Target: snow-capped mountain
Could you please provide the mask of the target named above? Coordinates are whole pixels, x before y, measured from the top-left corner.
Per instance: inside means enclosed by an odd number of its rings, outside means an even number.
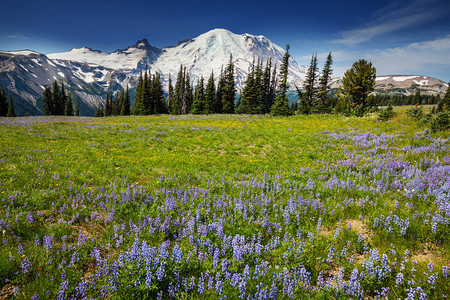
[[[417,89],[420,89],[421,93],[432,95],[444,95],[448,87],[448,84],[442,80],[427,76],[419,75],[382,75],[376,77],[374,89],[374,93],[386,93],[410,95],[416,93]],[[342,84],[342,77],[332,79],[331,88],[339,88]]]
[[[265,37],[248,34],[244,34],[238,35],[224,29],[214,29],[195,38],[181,42],[175,47],[162,48],[162,53],[155,63],[151,65],[151,69],[162,74],[166,81],[169,74],[176,75],[181,65],[187,67],[194,82],[202,75],[207,78],[213,70],[216,77],[220,76],[221,68],[229,63],[231,53],[235,67],[236,81],[238,87],[242,87],[247,77],[248,71],[254,60],[260,59],[265,63],[270,57],[273,64],[280,66],[285,51]],[[304,79],[306,72],[306,68],[299,66],[291,57],[289,68],[289,81],[292,85]]]
[[[161,53],[161,50],[150,45],[147,39],[144,39],[139,41],[134,45],[122,50],[117,50],[112,53],[104,52],[85,47],[77,49],[75,48],[68,52],[48,54],[47,56],[51,59],[61,61],[72,61],[87,64],[91,66],[102,66],[107,68],[131,72],[140,69],[144,69],[146,65],[150,65],[155,62]]]
[[[212,71],[219,78],[222,67],[228,65],[231,53],[235,67],[237,87],[241,87],[246,79],[249,68],[254,60],[260,59],[266,62],[268,58],[272,58],[272,63],[279,66],[285,51],[265,37],[248,34],[237,35],[225,29],[214,29],[195,38],[179,42],[177,46],[160,49],[150,46],[146,39],[139,41],[134,45],[124,50],[118,50],[112,53],[103,52],[87,48],[73,49],[69,52],[49,54],[49,58],[61,61],[74,61],[91,65],[97,65],[136,74],[147,66],[151,71],[160,73],[167,84],[169,75],[176,76],[181,64],[189,70],[191,78],[194,82],[201,76],[208,77]],[[291,58],[289,72],[289,81],[292,85],[304,79],[306,68],[299,65]]]
[[[93,115],[98,105],[104,103],[107,91],[113,92],[129,86],[132,94],[138,74],[147,67],[153,73],[160,73],[166,89],[169,75],[175,80],[181,64],[189,71],[191,80],[194,85],[200,76],[208,78],[213,71],[217,79],[220,75],[221,69],[228,64],[231,54],[235,67],[236,84],[239,91],[243,87],[250,67],[254,61],[260,59],[265,63],[271,57],[272,66],[277,65],[278,71],[285,51],[265,37],[248,34],[236,34],[224,29],[214,29],[195,38],[181,41],[176,46],[159,49],[150,45],[146,39],[142,39],[134,45],[122,50],[117,50],[111,53],[95,50],[85,47],[64,52],[45,55],[29,50],[8,52],[0,51],[0,88],[6,88],[8,94],[12,94],[16,100],[16,106],[19,113],[41,114],[43,106],[41,99],[44,88],[50,85],[56,80],[64,83],[76,102],[80,104],[81,112],[85,115]],[[406,94],[415,93],[417,88],[428,94],[444,94],[448,84],[438,79],[424,76],[378,76],[375,88],[376,92],[393,92]],[[301,86],[306,74],[307,68],[299,65],[290,58],[288,82],[293,89],[295,84]],[[332,88],[336,88],[342,84],[342,78],[336,78],[332,83]]]
[[[116,91],[130,85],[135,85],[135,77],[119,70],[107,68],[102,66],[86,64],[74,61],[54,60],[50,59],[45,55],[29,50],[24,51],[4,52],[0,51],[0,86],[7,89],[7,93],[14,95],[15,104],[19,113],[41,114],[43,105],[41,101],[43,91],[45,87],[51,86],[54,81],[63,82],[75,101],[80,104],[80,109],[82,113],[90,114],[98,108],[99,103],[103,103],[106,90]]]

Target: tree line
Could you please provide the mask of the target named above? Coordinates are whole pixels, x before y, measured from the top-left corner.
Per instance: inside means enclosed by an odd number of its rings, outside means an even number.
[[[74,116],[79,116],[79,109],[78,102],[74,108],[71,95],[67,93],[63,82],[60,87],[55,79],[53,84],[52,88],[48,87],[44,89],[43,93],[44,111],[44,115],[55,115]]]
[[[10,94],[9,97],[9,102],[4,88],[2,90],[0,93],[0,116],[3,117],[15,117],[15,113],[13,100]]]
[[[121,116],[130,115],[131,110],[130,109],[130,101],[129,88],[127,87],[126,89],[122,89],[116,92],[115,97],[113,95],[111,91],[107,93],[106,99],[104,107],[99,106],[94,116],[96,117],[111,116]]]
[[[95,116],[171,114],[218,114],[222,113],[287,115],[300,114],[333,113],[348,115],[363,116],[367,113],[375,110],[378,105],[435,104],[440,102],[439,96],[421,95],[419,89],[415,95],[408,96],[400,95],[371,94],[374,90],[376,70],[372,63],[362,59],[356,62],[344,74],[342,85],[336,93],[330,90],[333,60],[331,52],[328,54],[321,73],[319,73],[317,54],[312,55],[305,79],[301,87],[295,87],[299,100],[290,105],[286,94],[290,88],[287,81],[288,77],[290,53],[287,45],[278,73],[270,58],[266,61],[254,60],[248,71],[248,75],[242,90],[236,100],[237,91],[235,85],[234,62],[231,54],[228,64],[222,68],[217,84],[212,70],[207,82],[202,75],[194,86],[191,81],[189,70],[181,64],[174,86],[169,74],[168,95],[165,97],[162,81],[159,73],[152,74],[146,67],[144,72],[139,73],[134,104],[131,109],[129,87],[116,92],[115,97],[111,92],[107,93],[105,104],[98,106]],[[78,103],[74,112],[70,94],[66,93],[63,82],[60,89],[56,80],[51,88],[44,89],[44,114],[49,115],[79,115]]]

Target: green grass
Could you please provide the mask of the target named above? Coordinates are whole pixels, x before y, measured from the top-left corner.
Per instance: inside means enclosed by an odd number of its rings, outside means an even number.
[[[429,135],[405,114],[405,108],[396,108],[397,114],[390,122],[376,122],[376,116],[360,118],[325,115],[282,117],[235,115],[119,117],[96,118],[36,117],[0,119],[0,201],[1,239],[0,296],[55,298],[65,279],[70,284],[65,294],[78,297],[76,287],[79,282],[96,282],[86,294],[94,298],[153,298],[160,292],[168,298],[168,287],[177,281],[174,271],[189,279],[195,277],[195,289],[176,293],[178,298],[220,297],[214,288],[201,296],[197,290],[198,279],[209,270],[214,277],[226,259],[230,264],[227,269],[242,274],[247,263],[253,275],[257,265],[266,262],[269,266],[265,275],[247,281],[247,293],[255,295],[260,281],[268,291],[272,283],[278,287],[279,297],[349,298],[347,290],[317,285],[319,275],[335,283],[339,269],[343,268],[343,280],[347,282],[354,268],[365,272],[364,261],[370,258],[372,249],[388,256],[392,271],[381,280],[368,275],[359,279],[365,296],[374,297],[385,287],[390,287],[390,298],[407,297],[408,281],[415,277],[413,287],[421,286],[431,299],[450,293],[440,268],[450,265],[448,212],[436,203],[436,195],[424,188],[417,192],[408,190],[407,184],[413,185],[413,179],[429,185],[425,178],[435,178],[434,189],[442,187],[447,204],[449,189],[444,183],[449,173],[449,131]],[[109,286],[108,277],[92,277],[102,265],[92,257],[94,249],[99,249],[104,260],[111,264],[129,250],[136,238],[152,247],[158,247],[167,240],[170,244],[165,277],[158,281],[154,279],[151,287],[144,287],[145,273],[139,263],[120,266],[117,290],[101,291],[102,285]],[[224,246],[223,236],[211,229],[205,234],[187,234],[190,219],[195,219],[197,228],[223,223],[223,233],[229,237],[246,236],[246,243],[258,239],[263,246],[275,245],[260,255],[248,252],[240,259]],[[283,290],[283,281],[274,280],[276,273],[294,274],[300,266],[310,273],[309,289],[306,283],[297,284],[292,295]],[[375,219],[385,218],[390,215],[409,222],[408,230],[402,234],[400,225],[390,223],[392,228],[374,225]],[[189,254],[209,253],[204,260],[195,259],[179,263],[171,260],[174,244],[181,246],[184,260]],[[429,274],[425,275],[429,261],[438,274],[434,289],[425,284]],[[230,298],[239,297],[239,291],[224,277],[223,293]],[[386,162],[409,163],[415,174],[404,173],[410,167],[387,170]],[[212,267],[214,246],[222,250],[218,268]],[[145,223],[150,220],[168,221],[167,229]],[[54,234],[52,250],[43,246],[43,238]],[[394,278],[398,272],[405,273],[405,283],[397,285]],[[194,244],[207,239],[214,245],[210,249]],[[23,263],[26,257],[31,263],[31,271],[24,271]],[[442,217],[433,232],[433,215]],[[294,211],[285,213],[292,201],[296,202]],[[328,259],[330,248],[335,250],[335,258]],[[399,189],[393,187],[396,180],[405,186]],[[341,181],[332,188],[332,177]],[[27,218],[28,212],[34,217],[31,223]],[[321,233],[316,232],[320,217]],[[412,254],[404,260],[406,249]],[[85,235],[87,241],[78,242]],[[126,229],[118,234],[122,225]],[[41,243],[35,246],[36,237]],[[347,254],[341,257],[344,247]]]

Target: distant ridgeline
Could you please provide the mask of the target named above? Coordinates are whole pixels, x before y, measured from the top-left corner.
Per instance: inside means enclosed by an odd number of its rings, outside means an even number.
[[[149,79],[157,74],[166,100],[169,96],[169,80],[175,85],[181,65],[186,71],[182,90],[194,93],[202,78],[205,85],[202,89],[206,91],[208,79],[213,75],[214,89],[222,89],[220,80],[232,54],[235,95],[235,105],[239,104],[239,95],[243,98],[244,89],[249,84],[248,79],[251,74],[255,81],[264,80],[267,85],[267,66],[271,71],[270,85],[276,82],[279,88],[280,70],[285,51],[265,37],[248,34],[236,34],[224,29],[214,29],[195,38],[182,41],[175,46],[161,49],[151,46],[145,38],[134,45],[111,53],[95,50],[85,47],[65,52],[46,55],[28,50],[8,52],[0,51],[0,88],[5,88],[6,93],[14,100],[17,115],[44,115],[43,91],[47,88],[51,88],[55,81],[64,86],[74,106],[78,105],[80,114],[93,116],[98,109],[106,105],[107,95],[114,95],[129,88],[130,103],[133,108],[140,74],[147,68]],[[396,94],[415,97],[418,88],[422,96],[427,95],[442,96],[449,85],[439,79],[423,76],[386,76],[377,76],[374,90],[375,94]],[[298,102],[297,87],[303,91],[308,75],[309,68],[298,65],[290,56],[287,67],[286,95],[290,103]],[[329,80],[331,92],[326,92],[332,96],[341,84],[342,78],[330,79]],[[395,97],[391,99],[394,104],[411,103],[411,98]],[[264,103],[260,105],[259,112],[267,112],[267,94]],[[435,103],[437,99],[427,98],[426,103]],[[180,112],[190,113],[185,107],[180,107]],[[381,99],[376,96],[377,101],[386,102],[385,98]],[[322,76],[316,69],[317,80]],[[270,90],[265,85],[264,90]]]

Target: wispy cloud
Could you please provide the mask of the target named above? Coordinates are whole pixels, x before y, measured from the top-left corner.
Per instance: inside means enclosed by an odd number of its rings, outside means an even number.
[[[343,50],[333,52],[334,68],[334,76],[342,76],[347,69],[349,69],[354,62],[360,59],[365,59],[372,62],[376,68],[379,75],[399,75],[404,74],[437,76],[441,79],[446,80],[450,80],[450,34],[444,37],[432,40],[416,42],[401,47],[373,50],[351,50],[347,51]],[[323,61],[328,53],[319,53],[318,57]]]
[[[386,74],[390,74],[398,72],[423,73],[429,73],[437,71],[437,69],[450,73],[450,34],[445,37],[438,39],[413,43],[409,44],[404,47],[391,48],[383,50],[375,51],[366,55],[366,58],[372,60],[379,70]]]
[[[1,37],[7,39],[28,39],[30,38],[26,36],[21,34],[12,34],[8,35],[1,36]]]
[[[400,2],[396,2],[375,13],[374,14],[374,20],[364,25],[360,28],[339,33],[340,38],[333,40],[332,43],[342,44],[351,46],[368,41],[377,36],[426,23],[449,12],[450,8],[450,4],[440,5],[431,1],[416,0],[402,6]]]

